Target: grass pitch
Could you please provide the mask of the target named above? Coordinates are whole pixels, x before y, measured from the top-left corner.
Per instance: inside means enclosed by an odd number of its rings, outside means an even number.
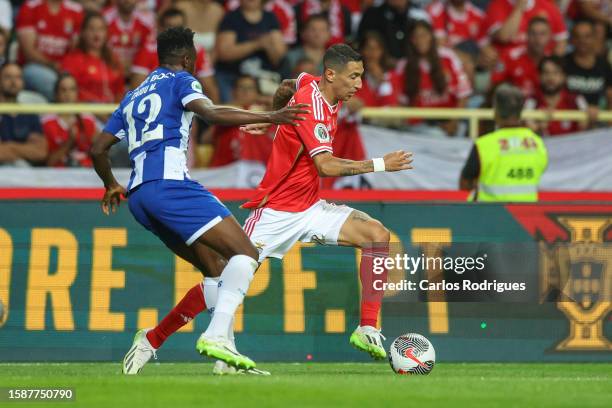
[[[131,377],[123,376],[119,363],[14,364],[0,364],[0,387],[74,387],[77,401],[60,403],[42,402],[0,402],[0,406],[21,407],[86,407],[90,408],[139,407],[151,408],[216,407],[278,407],[287,408],[310,407],[483,407],[610,407],[612,402],[612,364],[555,363],[547,364],[461,364],[439,363],[429,376],[400,376],[394,374],[386,363],[332,363],[272,364],[260,363],[259,367],[272,371],[272,377],[259,377],[246,375],[218,377],[211,375],[212,363],[149,363],[139,375]]]

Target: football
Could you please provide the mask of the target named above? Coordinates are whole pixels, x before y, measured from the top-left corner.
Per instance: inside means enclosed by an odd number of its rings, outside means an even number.
[[[397,337],[390,346],[389,355],[389,360],[391,367],[396,374],[416,374],[425,375],[431,372],[435,363],[435,351],[433,346],[429,340],[420,334],[413,333],[409,333]]]

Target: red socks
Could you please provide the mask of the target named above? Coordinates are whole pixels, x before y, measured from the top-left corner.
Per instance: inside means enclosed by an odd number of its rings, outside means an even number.
[[[194,318],[198,314],[206,309],[205,301],[201,284],[198,284],[189,290],[185,296],[181,300],[156,327],[148,332],[146,336],[153,348],[158,349],[170,335],[174,333]]]
[[[382,262],[377,262],[375,267],[374,258],[387,258],[389,251],[388,244],[379,243],[362,249],[360,269],[360,279],[362,287],[361,300],[361,305],[360,326],[368,326],[377,327],[378,314],[381,308],[382,299],[384,295],[384,290],[378,290],[374,287],[382,288],[382,283],[387,283],[387,271]]]

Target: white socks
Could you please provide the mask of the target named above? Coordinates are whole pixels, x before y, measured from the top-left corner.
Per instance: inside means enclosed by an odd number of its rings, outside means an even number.
[[[205,302],[207,307],[207,310],[211,316],[214,312],[218,297],[218,289],[219,277],[211,278],[213,277],[205,277],[203,283],[203,289]]]
[[[212,299],[210,299],[210,304],[214,304],[214,312],[210,323],[204,334],[209,338],[216,337],[224,337],[229,338],[233,337],[233,318],[237,308],[242,302],[247,292],[255,271],[258,266],[258,262],[254,259],[245,255],[236,255],[230,259],[223,271],[219,279],[216,303],[212,303]],[[207,288],[211,293],[210,297],[213,298],[212,291],[212,278],[206,278],[204,287],[205,293],[205,300],[209,302]],[[227,335],[231,332],[232,336]]]

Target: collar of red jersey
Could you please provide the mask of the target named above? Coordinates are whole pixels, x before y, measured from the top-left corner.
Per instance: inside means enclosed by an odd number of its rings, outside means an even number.
[[[313,81],[312,83],[311,83],[316,92],[320,95],[321,99],[325,102],[332,112],[334,112],[338,110],[339,105],[338,101],[335,105],[332,105],[327,101],[325,97],[321,92],[319,88],[317,83]]]

